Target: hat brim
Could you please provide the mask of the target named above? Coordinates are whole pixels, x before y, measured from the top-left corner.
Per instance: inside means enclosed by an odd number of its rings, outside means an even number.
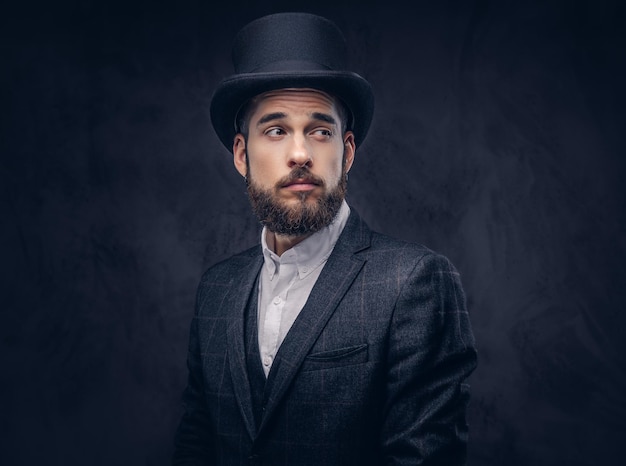
[[[220,140],[227,149],[232,152],[234,137],[236,133],[235,120],[240,109],[249,100],[258,95],[272,90],[290,88],[310,88],[323,91],[340,99],[348,108],[352,115],[352,130],[355,136],[355,142],[357,146],[363,142],[371,124],[374,108],[374,97],[370,84],[358,74],[346,71],[308,71],[304,72],[274,72],[250,73],[235,75],[222,81],[216,90],[211,101],[210,111],[211,121]]]

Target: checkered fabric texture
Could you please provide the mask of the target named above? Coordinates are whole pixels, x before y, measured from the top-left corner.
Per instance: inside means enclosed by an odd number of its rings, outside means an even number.
[[[263,258],[258,246],[211,267],[204,275],[198,289],[196,312],[191,325],[188,360],[189,378],[183,397],[185,411],[176,436],[175,465],[204,465],[333,466],[465,464],[467,436],[466,409],[470,391],[465,381],[476,365],[476,351],[459,275],[448,259],[422,246],[398,241],[370,231],[354,210],[307,302],[280,348],[266,382],[261,406],[253,406],[246,348],[255,341],[244,342],[246,308],[256,302],[254,289]],[[255,411],[263,416],[255,422]]]

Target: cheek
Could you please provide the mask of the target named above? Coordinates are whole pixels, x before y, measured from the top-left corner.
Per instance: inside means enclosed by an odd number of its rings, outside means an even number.
[[[344,163],[340,162],[339,163],[338,162],[334,168],[333,172],[333,176],[336,181],[337,180],[341,177],[343,170],[343,164]]]
[[[262,143],[256,138],[250,137],[247,146],[247,153],[249,166],[254,176],[259,177],[270,177],[274,174],[280,173],[281,167],[280,159],[281,160],[280,152],[277,147],[272,147]]]
[[[280,176],[281,172],[277,163],[270,158],[266,159],[261,157],[254,157],[249,160],[249,166],[251,174],[256,183],[267,186],[273,185]]]
[[[330,170],[332,174],[333,179],[338,179],[342,176],[344,169],[344,164],[343,153],[339,156],[334,158],[334,161],[331,166]]]

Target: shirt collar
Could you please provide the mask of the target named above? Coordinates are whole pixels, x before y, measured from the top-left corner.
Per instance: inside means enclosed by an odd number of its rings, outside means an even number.
[[[263,227],[261,235],[261,242],[264,259],[264,267],[272,280],[280,264],[295,263],[300,280],[304,278],[319,266],[324,263],[332,251],[349,217],[350,209],[345,200],[344,200],[335,218],[332,223],[315,233],[285,252],[280,256],[276,255],[270,248],[266,239],[267,233],[267,228]]]

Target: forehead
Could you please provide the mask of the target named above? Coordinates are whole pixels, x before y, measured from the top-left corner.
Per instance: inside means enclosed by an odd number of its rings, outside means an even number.
[[[263,114],[275,111],[281,111],[289,113],[302,113],[321,112],[334,114],[338,114],[335,98],[324,92],[312,89],[281,89],[267,92],[260,95],[254,98],[250,110],[250,116],[252,120],[255,116],[259,117]]]

